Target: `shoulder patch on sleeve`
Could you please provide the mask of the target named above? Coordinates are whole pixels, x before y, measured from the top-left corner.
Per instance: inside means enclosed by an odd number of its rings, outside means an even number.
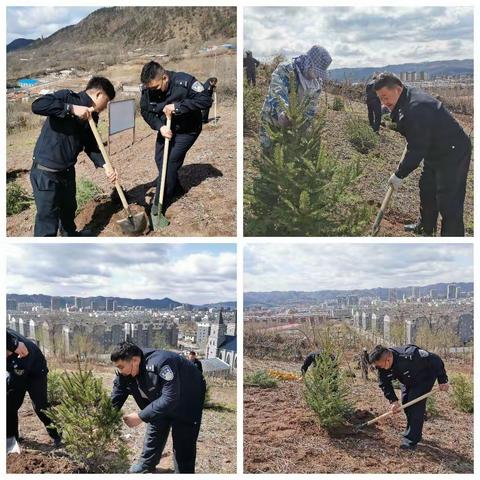
[[[192,86],[192,90],[198,93],[204,91],[204,87],[199,81],[195,81]]]
[[[420,356],[423,357],[427,357],[429,356],[429,352],[426,351],[422,349],[419,349],[418,351]]]
[[[160,377],[166,381],[170,381],[174,379],[174,374],[170,366],[168,365],[164,365],[161,369],[159,373]]]

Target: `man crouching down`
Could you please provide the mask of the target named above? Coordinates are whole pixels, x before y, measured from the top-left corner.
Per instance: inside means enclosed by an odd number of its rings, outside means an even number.
[[[201,374],[194,364],[178,354],[164,350],[142,349],[130,342],[121,342],[111,354],[111,360],[115,365],[117,372],[111,396],[114,406],[120,410],[130,394],[134,398],[141,411],[124,415],[123,419],[126,425],[133,428],[144,422],[148,424],[145,435],[143,450],[139,461],[131,466],[129,473],[152,473],[159,462],[171,428],[172,432],[175,473],[195,473],[196,444],[199,433],[205,394],[205,383]]]

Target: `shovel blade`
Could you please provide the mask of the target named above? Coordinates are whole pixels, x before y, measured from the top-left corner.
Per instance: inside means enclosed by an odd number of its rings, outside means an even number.
[[[147,226],[147,218],[145,213],[139,213],[137,214],[131,215],[126,218],[116,221],[117,224],[124,234],[131,235],[137,235],[141,234],[146,230]]]
[[[168,226],[170,223],[168,219],[162,214],[163,206],[160,204],[152,206],[151,216],[151,220],[153,231],[159,231]]]

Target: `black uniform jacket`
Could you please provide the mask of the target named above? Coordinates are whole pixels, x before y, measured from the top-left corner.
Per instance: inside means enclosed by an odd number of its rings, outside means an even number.
[[[396,379],[407,388],[420,386],[424,383],[431,384],[432,380],[438,380],[439,384],[448,383],[448,379],[443,362],[439,356],[433,353],[425,351],[414,345],[407,345],[403,346],[388,348],[393,354],[393,363],[391,368],[387,370],[383,369],[378,369],[378,375],[379,385],[385,396],[390,402],[394,402],[398,400],[391,382]]]
[[[88,122],[68,113],[68,105],[76,105],[89,107],[94,105],[92,101],[85,91],[77,93],[70,90],[62,90],[49,94],[41,96],[32,103],[32,110],[35,114],[47,116],[34,149],[33,160],[46,167],[56,170],[64,170],[71,167],[76,163],[78,155],[83,151],[90,157],[96,167],[102,167],[105,162],[97,144]],[[98,115],[95,111],[92,115],[94,122],[98,124]]]
[[[212,104],[212,99],[205,90],[203,85],[192,76],[185,72],[167,72],[169,76],[169,83],[167,91],[143,89],[141,97],[141,112],[142,116],[148,125],[154,130],[159,130],[162,126],[166,125],[166,117],[162,110],[166,105],[174,103],[175,107],[171,129],[175,133],[197,133],[201,131],[202,127],[202,117],[201,110],[210,108]]]
[[[439,167],[443,164],[461,159],[470,147],[470,140],[454,117],[450,114],[439,100],[416,88],[405,86],[391,114],[391,118],[397,125],[397,130],[407,139],[407,151],[394,175],[403,179],[419,166],[423,159],[433,167]]]
[[[29,353],[26,357],[20,358],[14,353],[7,357],[6,364],[7,362],[8,382],[9,386],[14,385],[15,379],[25,379],[28,377],[35,377],[47,375],[48,371],[46,359],[37,345],[32,341],[21,335],[13,330],[7,328],[7,350],[14,352],[18,346],[18,342],[23,342],[28,350]]]
[[[374,83],[376,83],[372,80],[366,84],[365,96],[366,102],[371,103],[376,102],[380,103],[380,100],[374,88]]]
[[[203,407],[205,392],[205,383],[202,375],[197,367],[189,360],[175,353],[162,350],[143,349],[143,356],[140,366],[140,371],[138,377],[123,376],[118,373],[115,379],[111,396],[114,406],[119,409],[123,406],[128,396],[132,395],[140,409],[139,416],[145,423],[152,423],[164,419],[176,419],[188,422],[200,421]]]

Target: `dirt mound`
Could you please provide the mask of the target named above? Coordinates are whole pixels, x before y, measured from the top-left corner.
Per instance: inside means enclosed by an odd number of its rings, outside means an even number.
[[[7,473],[30,473],[39,474],[50,473],[54,474],[69,473],[81,473],[81,469],[70,461],[68,458],[51,454],[40,453],[25,451],[20,454],[12,454],[7,456]]]
[[[249,387],[244,389],[244,469],[246,473],[448,473],[473,473],[473,416],[456,410],[449,395],[439,395],[436,400],[441,415],[427,419],[424,428],[424,440],[419,444],[415,453],[400,450],[401,435],[405,426],[405,418],[403,414],[396,415],[358,432],[356,426],[388,410],[388,406],[375,380],[365,381],[358,377],[351,379],[351,397],[356,410],[345,427],[329,432],[321,427],[303,399],[303,384],[299,382],[279,382],[278,388],[264,389]],[[294,372],[299,368],[299,364],[246,358],[244,368],[246,373],[260,369],[279,368]],[[453,365],[447,365],[447,370],[453,369]]]

